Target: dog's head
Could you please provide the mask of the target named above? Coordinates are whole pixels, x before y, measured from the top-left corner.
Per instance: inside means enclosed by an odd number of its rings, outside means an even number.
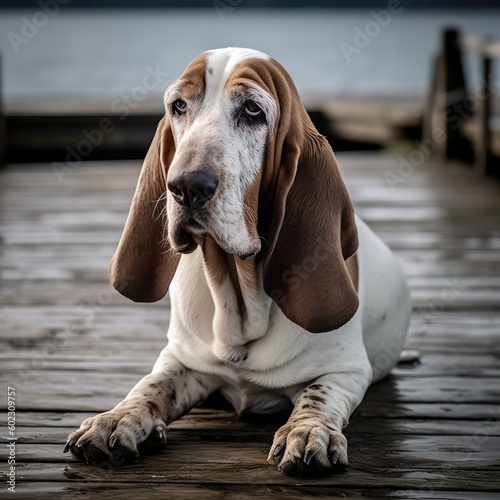
[[[181,254],[190,253],[210,238],[225,252],[240,260],[252,257],[263,260],[265,290],[289,319],[312,332],[330,331],[347,322],[358,308],[357,295],[346,269],[345,260],[357,250],[357,237],[353,210],[332,151],[325,139],[317,133],[302,104],[291,78],[281,65],[263,53],[248,49],[229,48],[205,52],[195,59],[165,93],[166,114],[160,123],[145,160],[125,229],[110,268],[113,285],[125,296],[138,301],[155,301],[164,296],[175,272]]]

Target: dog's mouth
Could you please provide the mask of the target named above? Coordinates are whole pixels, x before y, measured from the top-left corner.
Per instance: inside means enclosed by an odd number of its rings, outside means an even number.
[[[258,237],[254,240],[246,241],[242,244],[238,245],[238,238],[242,234],[235,234],[233,238],[224,234],[217,230],[217,224],[211,223],[209,214],[208,213],[190,209],[177,212],[176,217],[172,218],[169,228],[169,239],[173,250],[182,254],[187,254],[191,253],[199,246],[203,247],[205,238],[207,235],[211,236],[214,240],[226,253],[235,255],[244,260],[249,257],[256,255],[260,250],[261,246]]]
[[[186,213],[185,216],[176,222],[170,236],[171,243],[173,248],[180,253],[187,254],[193,252],[200,243],[203,237],[208,231],[204,223],[194,217],[192,213]]]
[[[207,232],[207,230],[205,226],[198,221],[192,216],[184,223],[184,227],[186,231],[191,232],[195,234],[198,234]]]

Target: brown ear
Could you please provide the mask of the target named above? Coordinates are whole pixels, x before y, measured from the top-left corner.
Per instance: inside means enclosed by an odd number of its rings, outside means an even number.
[[[166,293],[177,267],[180,257],[172,252],[166,236],[167,223],[166,218],[165,200],[167,170],[172,160],[175,151],[172,133],[167,118],[163,118],[160,122],[144,162],[124,230],[117,249],[110,263],[110,273],[111,283],[118,292],[134,301],[143,302],[152,302],[161,299]]]
[[[306,132],[301,145],[285,139],[281,164],[279,170],[274,207],[274,217],[269,238],[269,252],[265,260],[264,275],[264,285],[266,292],[276,303],[288,319],[312,333],[328,332],[337,329],[349,321],[358,309],[358,297],[347,270],[345,260],[356,252],[358,243],[353,209],[333,152],[326,140],[315,131],[311,124]]]

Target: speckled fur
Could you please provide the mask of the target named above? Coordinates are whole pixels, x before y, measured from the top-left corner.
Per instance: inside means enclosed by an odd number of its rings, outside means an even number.
[[[253,213],[249,218],[246,202],[249,193],[256,194],[255,183],[261,172],[268,136],[275,125],[277,98],[256,87],[244,90],[266,113],[267,123],[250,131],[235,129],[232,116],[243,89],[229,85],[233,69],[247,60],[268,58],[264,54],[246,49],[223,49],[203,54],[166,93],[167,110],[174,99],[183,98],[190,108],[185,116],[170,117],[176,150],[167,175],[202,164],[219,177],[218,192],[201,217],[207,233],[195,235],[196,244],[191,253],[181,257],[170,285],[171,315],[167,346],[161,353],[152,371],[137,384],[123,401],[110,411],[86,420],[68,439],[66,446],[77,458],[92,464],[122,463],[126,459],[137,459],[143,443],[154,442],[162,446],[166,441],[166,426],[218,389],[239,412],[250,411],[262,413],[293,408],[289,421],[276,432],[268,459],[284,473],[297,476],[320,475],[344,469],[348,463],[346,439],[342,432],[355,408],[360,404],[369,385],[385,376],[397,362],[407,329],[411,307],[407,285],[396,260],[387,247],[358,217],[355,221],[360,247],[347,268],[356,286],[359,307],[351,319],[334,331],[313,335],[287,318],[278,305],[264,292],[262,263],[251,256],[261,248]],[[180,250],[185,212],[167,195],[168,235],[173,251]],[[192,78],[195,71],[205,71],[204,78]],[[317,259],[326,255],[322,247]]]

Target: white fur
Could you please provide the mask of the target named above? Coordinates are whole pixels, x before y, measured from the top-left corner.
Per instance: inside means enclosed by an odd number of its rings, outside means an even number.
[[[176,147],[176,153],[169,169],[169,178],[175,176],[178,170],[199,165],[203,168],[209,168],[217,174],[219,185],[214,196],[199,215],[192,215],[205,228],[197,232],[208,231],[222,248],[229,253],[239,255],[253,254],[259,251],[261,243],[257,234],[250,234],[245,219],[244,195],[255,179],[261,167],[269,132],[275,126],[276,104],[271,96],[261,88],[249,84],[227,87],[227,81],[236,66],[248,58],[269,58],[265,54],[249,49],[221,49],[207,52],[205,75],[205,93],[190,101],[182,93],[182,78],[167,90],[165,100],[167,111],[177,98],[186,101],[188,111],[182,116],[170,115]],[[229,278],[221,287],[206,270],[207,281],[215,309],[211,323],[215,336],[213,343],[215,351],[221,360],[237,361],[246,355],[245,343],[265,335],[267,328],[271,301],[261,289],[242,288],[242,293],[247,313],[247,324],[242,324],[238,314],[237,298]],[[266,116],[266,126],[252,127],[239,127],[234,115],[248,99],[258,104]],[[177,228],[183,224],[185,210],[169,195],[167,199],[167,207],[170,235],[175,234]],[[171,245],[176,249],[176,241],[171,237]],[[199,151],[210,153],[203,156]]]
[[[160,355],[151,375],[145,377],[115,409],[85,422],[79,430],[70,435],[67,447],[80,458],[89,460],[85,450],[101,450],[108,454],[117,441],[133,455],[137,453],[137,446],[150,432],[164,442],[164,426],[184,413],[215,390],[220,390],[238,411],[268,412],[295,406],[288,422],[277,431],[269,457],[285,473],[299,474],[312,465],[324,472],[347,461],[347,443],[342,431],[370,384],[386,375],[397,363],[408,326],[411,308],[408,288],[395,258],[384,243],[360,219],[356,218],[359,241],[357,254],[359,307],[353,318],[338,330],[321,334],[311,334],[287,319],[278,307],[264,292],[262,268],[257,266],[257,280],[254,287],[244,285],[250,281],[239,279],[247,316],[240,319],[235,292],[229,277],[222,285],[211,276],[200,248],[182,257],[170,287],[171,315],[167,346]],[[203,98],[188,104],[189,111],[182,117],[171,117],[177,151],[169,172],[197,161],[214,161],[222,184],[207,207],[208,215],[201,222],[224,250],[237,254],[255,250],[257,243],[245,225],[243,195],[260,168],[267,135],[274,122],[277,107],[271,96],[259,88],[246,88],[248,95],[260,105],[268,118],[267,126],[246,135],[234,127],[233,111],[239,104],[231,89],[225,88],[225,82],[236,64],[248,57],[268,57],[247,49],[226,49],[210,52],[207,59],[206,92]],[[179,207],[169,196],[167,207],[172,231],[183,215]],[[182,98],[182,80],[172,85],[166,95],[167,108],[175,99]],[[198,156],[207,150],[211,157]]]
[[[226,396],[239,411],[252,410],[254,405],[259,405],[260,394],[268,390],[280,389],[287,395],[289,386],[306,385],[318,377],[328,374],[358,372],[363,374],[364,379],[360,388],[345,375],[346,382],[352,391],[363,396],[368,385],[386,375],[398,360],[408,325],[411,305],[407,286],[396,260],[385,244],[375,235],[361,219],[356,218],[359,241],[358,257],[360,306],[354,317],[340,329],[329,333],[311,334],[288,320],[274,303],[270,305],[269,326],[265,334],[247,346],[248,357],[236,365],[229,363],[222,364],[211,347],[216,339],[213,329],[207,328],[212,322],[214,307],[209,288],[203,277],[203,262],[201,251],[197,250],[193,255],[183,256],[170,287],[172,310],[168,349],[184,365],[194,370],[215,375],[227,382]],[[260,392],[247,394],[245,388],[248,383],[262,387]],[[245,345],[249,339],[231,337],[231,345]],[[195,309],[198,313],[195,318],[192,313]]]

